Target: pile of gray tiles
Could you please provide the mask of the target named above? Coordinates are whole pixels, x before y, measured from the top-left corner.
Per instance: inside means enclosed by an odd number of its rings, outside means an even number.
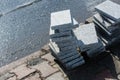
[[[72,69],[84,64],[85,62],[83,55],[83,52],[85,55],[86,53],[89,58],[95,57],[105,51],[106,51],[105,49],[106,45],[115,44],[120,44],[120,9],[120,5],[117,4],[109,0],[108,0],[104,2],[95,7],[95,8],[97,12],[93,17],[93,23],[78,25],[78,23],[71,15],[70,10],[67,10],[56,12],[51,13],[51,18],[50,33],[50,41],[49,45],[52,51],[52,55],[63,64],[63,66],[67,68],[68,69]]]
[[[104,2],[95,7],[95,8],[97,12],[98,13],[94,15],[93,18],[94,18],[93,21],[95,24],[95,25],[99,38],[107,45],[114,43],[118,44],[119,42],[120,44],[120,34],[119,36],[120,32],[120,5],[117,5],[119,4],[113,2],[109,0],[108,0]]]
[[[52,53],[53,57],[54,55],[56,59],[57,57],[57,61],[58,59],[63,65],[65,67],[68,69],[72,69],[77,67],[85,63],[83,56],[82,57],[80,53],[77,49],[76,39],[75,38],[72,33],[72,30],[78,27],[79,26],[77,21],[76,20],[72,18],[70,11],[71,10],[62,10],[64,11],[55,12],[51,13],[51,18],[50,33],[49,32],[50,37],[50,41],[49,45],[52,51],[53,51]]]
[[[97,36],[94,23],[90,23],[88,24],[80,25],[78,28],[74,29],[73,30],[74,36],[76,37],[78,46],[80,48],[81,52],[87,52],[85,53],[89,56],[88,57],[92,58],[90,57],[95,57],[101,53],[105,51],[105,50],[104,46],[102,42]]]

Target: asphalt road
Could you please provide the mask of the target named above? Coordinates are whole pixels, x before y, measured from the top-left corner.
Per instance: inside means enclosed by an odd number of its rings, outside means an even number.
[[[105,0],[0,0],[0,66],[6,65],[7,64],[13,61],[28,55],[33,52],[37,50],[38,50],[49,41],[49,35],[50,15],[51,12],[69,9],[71,10],[71,13],[76,20],[80,23],[85,21],[85,19],[95,14],[94,8],[95,6]],[[118,3],[120,3],[120,1],[118,0],[112,0]]]

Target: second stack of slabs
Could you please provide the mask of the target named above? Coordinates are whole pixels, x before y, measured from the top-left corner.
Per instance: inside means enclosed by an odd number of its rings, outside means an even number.
[[[72,69],[81,65],[85,63],[84,59],[83,58],[79,52],[77,50],[77,46],[75,42],[75,39],[72,34],[72,29],[76,28],[77,26],[78,28],[78,24],[76,20],[71,17],[70,10],[65,10],[63,11],[62,11],[51,13],[51,19],[50,34],[50,43],[49,45],[52,51],[53,51],[52,55],[53,53],[53,57],[54,55],[56,59],[57,57],[57,61],[58,59],[64,66],[65,67],[68,69]]]
[[[98,13],[99,14],[94,15],[94,22],[95,24],[99,35],[102,39],[102,40],[106,42],[107,45],[108,43],[109,42],[113,40],[113,39],[117,39],[120,33],[120,24],[119,26],[120,22],[120,13],[119,15],[120,11],[120,8],[119,10],[120,6],[120,5],[117,4],[109,0],[106,1],[102,3],[97,6],[95,7],[97,8],[95,8]]]
[[[95,27],[93,23],[88,24],[82,25],[77,28],[73,30],[73,32],[77,40],[78,45],[80,48],[81,52],[87,52],[87,55],[90,57],[95,57],[96,56],[105,50],[105,49],[101,41],[101,40],[98,39],[96,32]]]

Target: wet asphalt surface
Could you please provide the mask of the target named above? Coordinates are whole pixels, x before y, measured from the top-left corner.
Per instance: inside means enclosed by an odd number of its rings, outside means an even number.
[[[84,20],[88,18],[91,16],[96,13],[95,12],[94,7],[98,4],[104,1],[105,0],[0,0],[0,66],[6,65],[7,64],[18,59],[28,55],[33,52],[38,50],[49,41],[49,33],[50,17],[50,13],[53,12],[63,10],[70,9],[71,11],[72,16],[80,23],[86,21]],[[120,3],[120,1],[118,0],[112,0],[118,3]]]

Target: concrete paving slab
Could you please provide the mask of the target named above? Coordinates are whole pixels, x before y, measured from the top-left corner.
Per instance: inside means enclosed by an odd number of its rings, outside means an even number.
[[[71,66],[72,69],[82,65],[86,62],[83,60],[77,62]]]
[[[105,40],[105,43],[106,41],[108,42],[109,41],[111,40],[111,33],[107,31],[106,29],[103,28],[98,22],[94,20],[93,22],[95,23],[95,27],[96,27],[97,34],[100,37]],[[100,27],[101,26],[101,27]]]
[[[93,23],[89,23],[91,24],[82,25],[77,28],[73,30],[73,32],[77,40],[77,42],[82,52],[83,50],[84,52],[85,46],[90,46],[88,45],[98,43],[98,40],[95,28],[95,25]]]
[[[65,51],[73,49],[77,50],[77,47],[74,45],[70,45],[72,46],[68,46],[66,47],[60,48],[60,51]]]
[[[73,40],[73,37],[71,36],[67,36],[63,37],[55,38],[50,39],[54,42],[61,42]]]
[[[77,50],[73,49],[71,50],[65,51],[58,53],[58,56],[61,57],[67,54],[72,52],[76,52],[77,54]]]
[[[55,27],[65,27],[69,26],[72,27],[73,25],[73,23],[71,15],[70,10],[62,10],[64,11],[60,11],[51,13],[51,25],[50,25],[52,29],[55,29]]]
[[[71,51],[67,53],[62,52],[65,54],[62,54],[62,56],[57,55],[60,57],[58,58],[62,60],[73,56],[79,54],[76,50],[72,50],[74,51]]]
[[[97,43],[98,41],[96,33],[95,26],[93,23],[89,23],[91,24],[82,25],[77,28],[73,30],[74,34],[77,39],[78,40],[80,40],[84,43],[82,44],[89,45],[87,44]]]
[[[76,54],[76,55],[66,58],[62,60],[61,61],[61,62],[66,64],[66,63],[71,61],[75,59],[80,57],[80,54]]]
[[[105,31],[106,35],[110,36],[111,34],[111,32],[101,24],[97,21],[94,19],[93,18],[93,22],[99,27],[100,27],[103,33],[104,33]]]
[[[65,65],[66,67],[70,67],[78,62],[84,61],[83,57],[82,56],[80,57],[75,59],[70,61],[71,62],[65,63]],[[79,65],[80,65],[80,64],[79,63]],[[76,66],[75,65],[75,67],[76,67]]]
[[[96,10],[109,18],[115,21],[119,21],[120,19],[120,13],[119,15],[120,12],[120,8],[119,10],[120,6],[119,4],[118,6],[118,4],[113,2],[109,0],[108,0],[104,2],[95,7]]]
[[[112,25],[113,24],[111,24],[108,22],[101,16],[100,15],[99,13],[96,14],[92,17],[104,27],[107,28]]]
[[[60,37],[69,36],[71,35],[71,31],[61,32],[55,33],[55,30],[52,30],[50,27],[50,34],[49,32],[50,38],[56,38]]]

